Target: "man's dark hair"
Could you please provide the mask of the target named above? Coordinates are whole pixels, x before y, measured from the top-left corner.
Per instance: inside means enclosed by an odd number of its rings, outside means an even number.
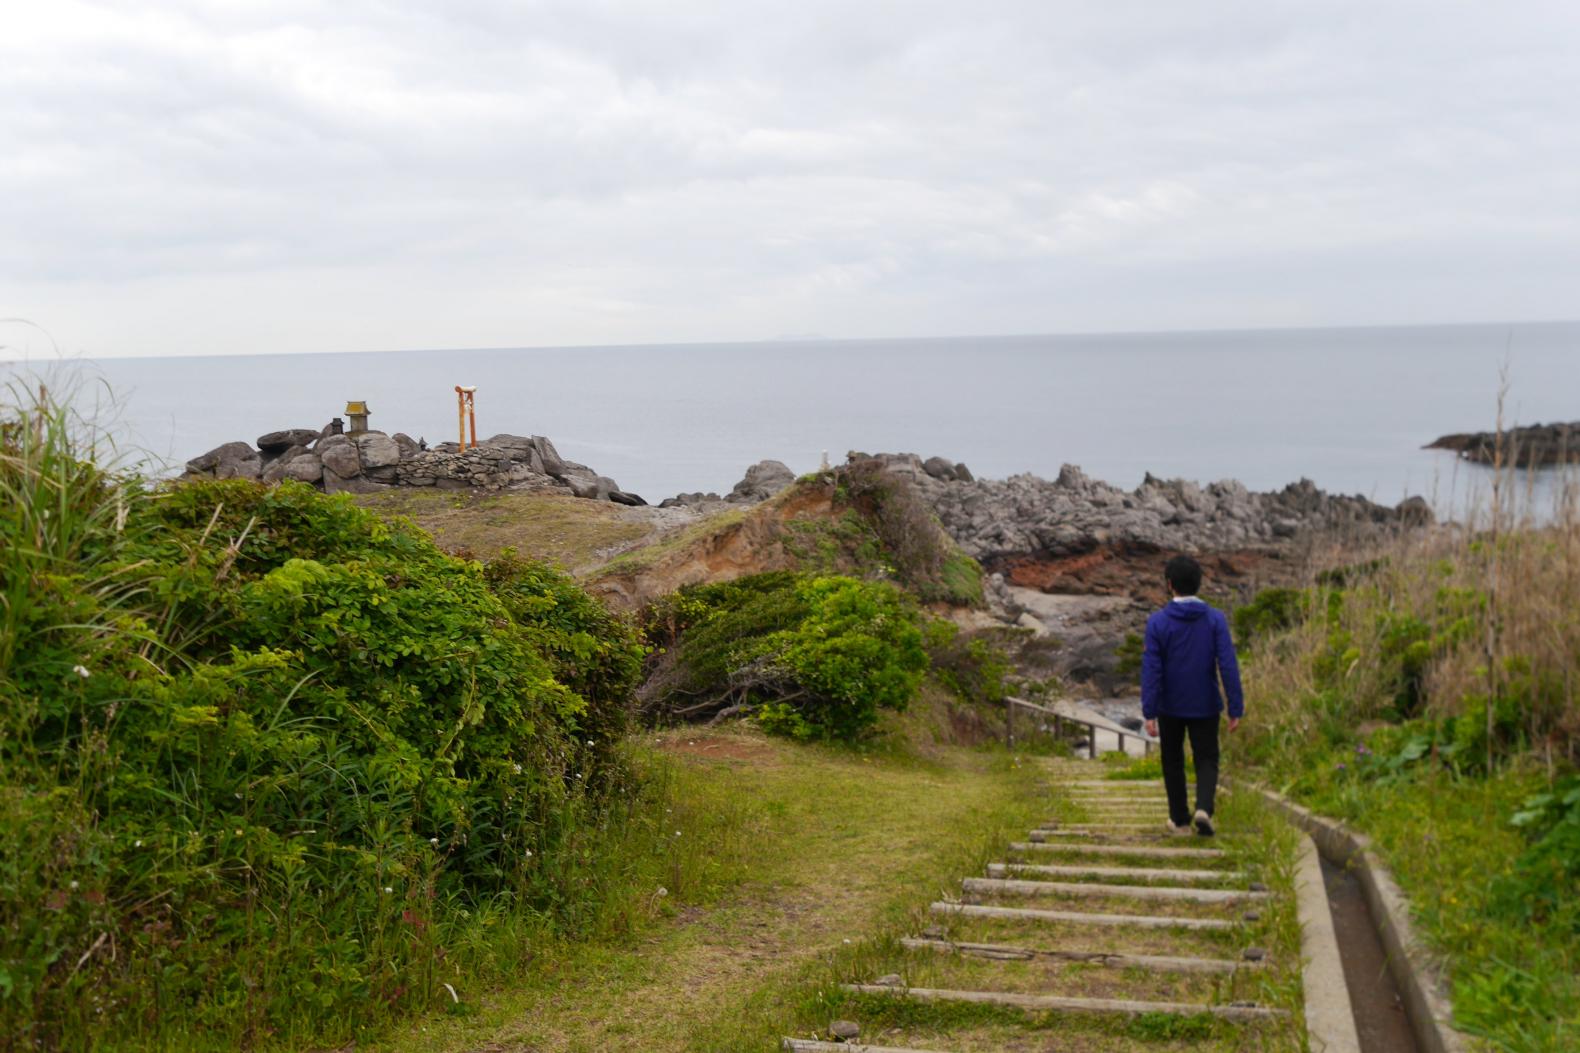
[[[1165,576],[1174,593],[1180,596],[1195,596],[1200,589],[1203,573],[1199,564],[1191,556],[1179,555],[1170,559],[1165,568]]]

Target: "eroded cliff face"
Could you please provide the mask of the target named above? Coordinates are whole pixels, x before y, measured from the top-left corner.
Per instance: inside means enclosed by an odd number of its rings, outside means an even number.
[[[726,581],[757,573],[804,568],[807,564],[806,535],[819,533],[819,524],[833,524],[839,515],[834,506],[834,487],[827,481],[799,483],[758,504],[717,513],[652,544],[620,556],[585,582],[587,590],[614,608],[632,612],[687,585]]]

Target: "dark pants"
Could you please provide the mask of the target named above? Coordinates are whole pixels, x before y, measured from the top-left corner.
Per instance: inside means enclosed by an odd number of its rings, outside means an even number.
[[[1184,741],[1188,734],[1196,775],[1196,809],[1213,815],[1219,764],[1219,718],[1182,718],[1158,715],[1160,756],[1171,821],[1177,826],[1188,824],[1194,815],[1188,805],[1184,751]]]

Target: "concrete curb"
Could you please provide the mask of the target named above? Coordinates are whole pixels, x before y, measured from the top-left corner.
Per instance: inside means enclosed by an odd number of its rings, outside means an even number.
[[[1412,928],[1407,901],[1390,874],[1377,858],[1366,835],[1348,829],[1339,822],[1322,817],[1275,792],[1252,784],[1248,787],[1256,790],[1272,805],[1309,834],[1322,856],[1331,862],[1348,867],[1357,876],[1388,961],[1388,968],[1402,995],[1409,1024],[1422,1053],[1468,1053],[1467,1041],[1451,1025],[1452,1013],[1442,976]]]
[[[1307,1037],[1311,1053],[1360,1053],[1360,1041],[1337,942],[1336,933],[1316,845],[1310,835],[1302,837],[1295,878],[1295,888],[1301,932],[1302,957],[1305,962],[1302,979]]]

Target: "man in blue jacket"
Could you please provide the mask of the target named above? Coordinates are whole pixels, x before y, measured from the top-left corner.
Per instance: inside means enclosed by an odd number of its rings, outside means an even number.
[[[1198,834],[1211,837],[1219,760],[1219,720],[1227,692],[1228,728],[1233,733],[1243,716],[1243,695],[1234,648],[1226,616],[1197,597],[1203,574],[1196,560],[1182,554],[1168,561],[1164,572],[1173,596],[1169,605],[1149,617],[1145,632],[1141,680],[1143,713],[1148,734],[1159,739],[1163,776],[1168,799],[1170,832],[1188,835],[1192,821]],[[1195,763],[1196,796],[1194,816],[1188,808],[1183,743],[1188,735]]]

